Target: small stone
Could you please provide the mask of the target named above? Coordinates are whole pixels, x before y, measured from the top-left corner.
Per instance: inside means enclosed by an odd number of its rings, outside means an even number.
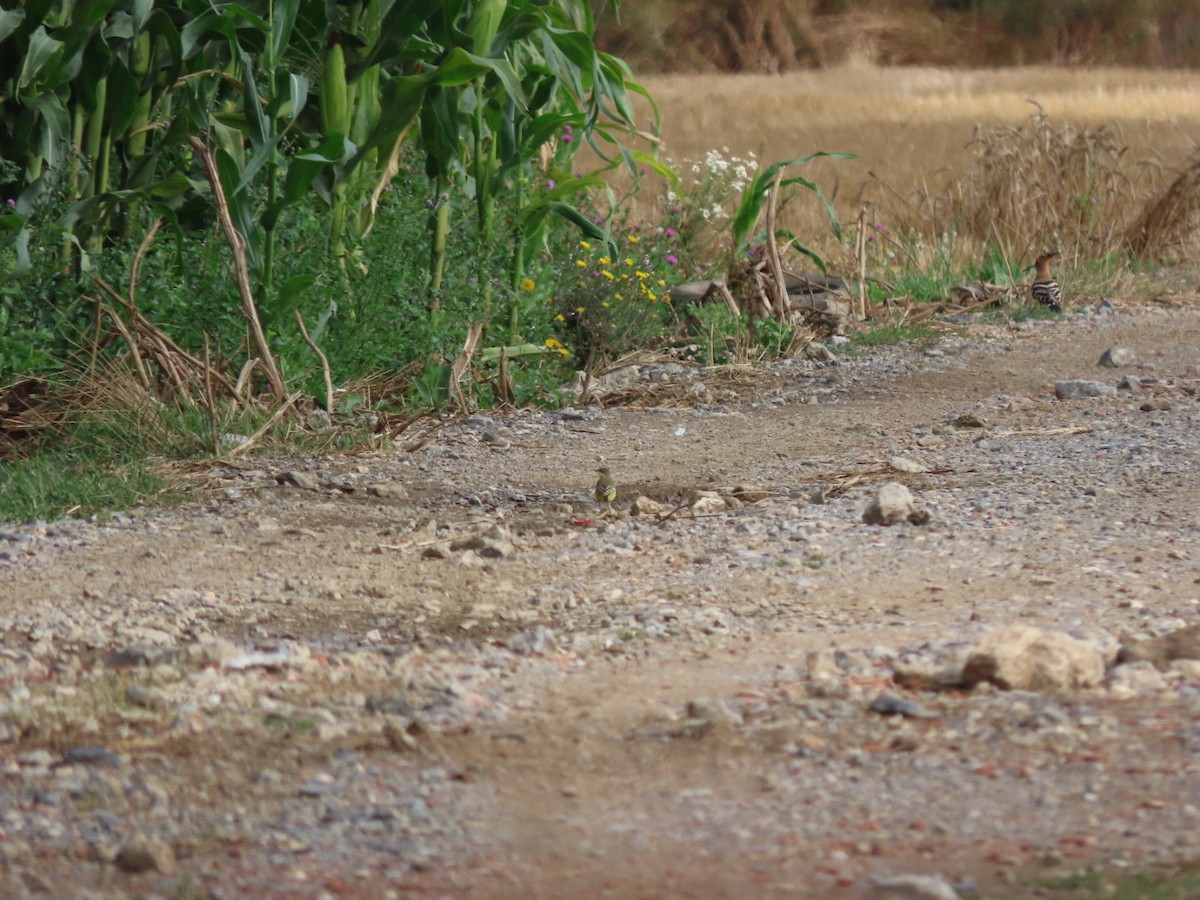
[[[543,656],[557,649],[558,643],[553,631],[540,625],[519,633],[509,638],[506,645],[510,651],[523,656],[537,655]]]
[[[888,459],[887,464],[894,471],[911,474],[916,474],[928,472],[928,468],[920,463],[898,456],[893,456]]]
[[[977,415],[968,413],[960,415],[951,421],[951,425],[956,428],[963,429],[976,429],[986,427],[986,421]]]
[[[106,667],[115,668],[150,667],[159,664],[169,658],[174,651],[169,648],[155,646],[145,643],[136,643],[114,650],[105,657],[104,663]]]
[[[698,489],[694,489],[689,492],[688,499],[689,511],[694,515],[725,511],[729,507],[726,501],[718,492]]]
[[[391,482],[384,482],[367,486],[366,493],[370,496],[382,499],[406,500],[409,496],[408,491],[404,485]]]
[[[497,449],[507,449],[511,447],[511,442],[495,431],[485,429],[480,431],[480,435],[482,442]]]
[[[762,488],[747,486],[736,486],[732,492],[732,496],[744,504],[752,505],[777,495],[776,493]]]
[[[1141,403],[1139,410],[1144,412],[1169,411],[1172,407],[1170,401],[1162,398],[1158,398]]]
[[[899,715],[908,718],[931,718],[937,716],[924,710],[922,706],[914,701],[908,700],[886,692],[876,697],[868,707],[868,711],[887,716]]]
[[[319,488],[319,483],[316,478],[309,474],[301,471],[292,470],[277,474],[275,477],[276,482],[282,485],[289,485],[297,487],[304,490],[317,491]]]
[[[1130,640],[1122,643],[1117,658],[1117,663],[1126,663],[1142,661],[1151,662],[1160,667],[1171,661],[1184,659],[1200,660],[1200,624],[1181,628],[1162,636],[1146,640]]]
[[[164,842],[142,838],[133,838],[119,848],[114,861],[121,871],[131,874],[137,874],[152,871],[165,875],[173,874],[175,866],[175,858],[172,848]]]
[[[1056,396],[1059,400],[1080,399],[1086,399],[1112,395],[1116,394],[1116,388],[1105,383],[1091,380],[1075,379],[1056,382],[1054,386]]]
[[[907,521],[911,524],[918,527],[928,525],[932,518],[931,512],[927,509],[914,509],[907,517]]]
[[[1121,378],[1117,385],[1117,390],[1127,390],[1131,392],[1137,392],[1142,390],[1143,384],[1139,377],[1132,375],[1126,375]]]
[[[870,880],[870,892],[869,897],[873,900],[958,900],[958,894],[950,884],[938,876],[910,875],[876,876]]]
[[[656,517],[662,514],[664,507],[659,503],[647,497],[639,495],[633,501],[630,507],[630,516],[651,516]]]
[[[1098,361],[1097,365],[1101,367],[1114,368],[1120,368],[1134,365],[1136,361],[1136,355],[1132,349],[1124,347],[1114,347],[1105,350]]]
[[[836,678],[841,676],[842,672],[837,663],[833,650],[817,650],[809,652],[806,656],[806,667],[809,679],[824,678]]]
[[[450,550],[454,552],[472,551],[479,557],[485,559],[494,559],[503,558],[513,555],[514,549],[511,534],[505,526],[495,525],[481,533],[451,542]]]
[[[1111,671],[1105,682],[1111,696],[1115,699],[1128,699],[1132,697],[1159,694],[1168,690],[1168,683],[1152,662],[1135,662],[1117,666]]]
[[[889,526],[905,520],[913,511],[913,496],[907,487],[896,482],[889,482],[882,485],[863,513],[862,520],[865,524],[872,525]]]

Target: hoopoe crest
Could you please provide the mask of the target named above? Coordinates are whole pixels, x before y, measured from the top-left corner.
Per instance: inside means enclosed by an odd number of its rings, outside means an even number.
[[[1030,289],[1031,299],[1055,312],[1061,311],[1062,294],[1060,285],[1051,273],[1049,264],[1050,260],[1058,256],[1057,252],[1040,254],[1035,261],[1035,275]]]

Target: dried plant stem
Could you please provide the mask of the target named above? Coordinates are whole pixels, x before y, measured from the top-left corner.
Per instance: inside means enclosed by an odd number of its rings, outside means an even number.
[[[268,420],[245,441],[230,449],[230,455],[235,456],[243,454],[253,447],[285,414],[302,395],[302,392],[296,392],[285,399]]]
[[[287,402],[285,409],[291,406],[285,383],[272,354],[260,321],[253,295],[243,239],[233,223],[212,152],[201,138],[193,135],[187,138],[203,164],[220,224],[234,257],[235,278],[242,301],[244,314],[248,324],[266,376],[276,403]]]
[[[775,293],[774,314],[778,321],[786,322],[788,293],[775,232],[778,201],[783,174],[781,169],[776,175],[769,195],[766,221],[767,247],[771,270],[774,282]]]
[[[209,339],[208,331],[204,331],[204,365],[203,394],[205,406],[209,421],[210,439],[210,452],[215,456],[219,455],[220,450],[219,431],[212,384]]]
[[[462,350],[452,365],[449,390],[460,410],[465,411],[469,408],[460,383],[470,365],[482,333],[483,323],[474,323],[470,327]]]
[[[103,303],[97,296],[94,301],[99,309],[109,316],[129,348],[131,356],[138,378],[139,382],[144,390],[150,390],[150,380],[141,357],[141,349],[139,345],[134,339],[127,326],[114,309]]]
[[[867,213],[866,208],[862,207],[858,216],[855,250],[855,257],[858,279],[858,289],[854,313],[855,321],[864,321],[866,317],[866,292],[867,288],[866,267],[866,226]]]
[[[296,309],[295,318],[304,340],[317,356],[321,362],[325,388],[325,401],[324,408],[326,413],[332,417],[333,411],[333,391],[330,367],[326,355],[309,335],[300,312]]]
[[[139,245],[132,262],[128,294],[129,302],[131,306],[136,304],[136,288],[142,259],[150,244],[153,240],[162,223],[162,219],[156,219]]]

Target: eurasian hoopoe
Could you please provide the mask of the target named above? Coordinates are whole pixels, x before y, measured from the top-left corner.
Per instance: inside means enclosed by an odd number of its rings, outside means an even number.
[[[1061,288],[1050,272],[1049,261],[1060,254],[1056,252],[1039,255],[1035,261],[1036,271],[1030,290],[1031,299],[1055,312],[1060,312],[1062,295]]]

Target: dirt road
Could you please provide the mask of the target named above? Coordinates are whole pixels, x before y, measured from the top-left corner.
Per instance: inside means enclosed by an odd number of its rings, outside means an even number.
[[[0,544],[0,674],[5,684],[0,802],[0,891],[11,896],[654,897],[891,896],[871,880],[923,874],[962,896],[1030,896],[1044,881],[1095,867],[1079,889],[1200,858],[1200,672],[1194,663],[1111,667],[1121,639],[1166,634],[1200,622],[1196,427],[1200,314],[1188,303],[1047,323],[961,323],[936,345],[889,349],[828,364],[792,362],[745,370],[643,369],[644,407],[463,418],[404,435],[404,445],[341,458],[248,460],[189,473],[194,503],[111,520],[9,528]],[[1077,637],[1111,666],[1105,685],[1058,692],[900,689],[892,675],[906,664],[939,658],[1013,622]],[[862,512],[882,481],[904,482],[929,523],[865,526]],[[603,462],[616,473],[621,498],[611,514],[590,500],[594,469]],[[1090,399],[1056,400],[1054,382],[1081,378],[1121,389]],[[1117,369],[1096,366],[1109,347],[1130,348],[1135,359]],[[634,517],[627,507],[639,494],[662,506]],[[882,693],[900,706],[871,708]]]

